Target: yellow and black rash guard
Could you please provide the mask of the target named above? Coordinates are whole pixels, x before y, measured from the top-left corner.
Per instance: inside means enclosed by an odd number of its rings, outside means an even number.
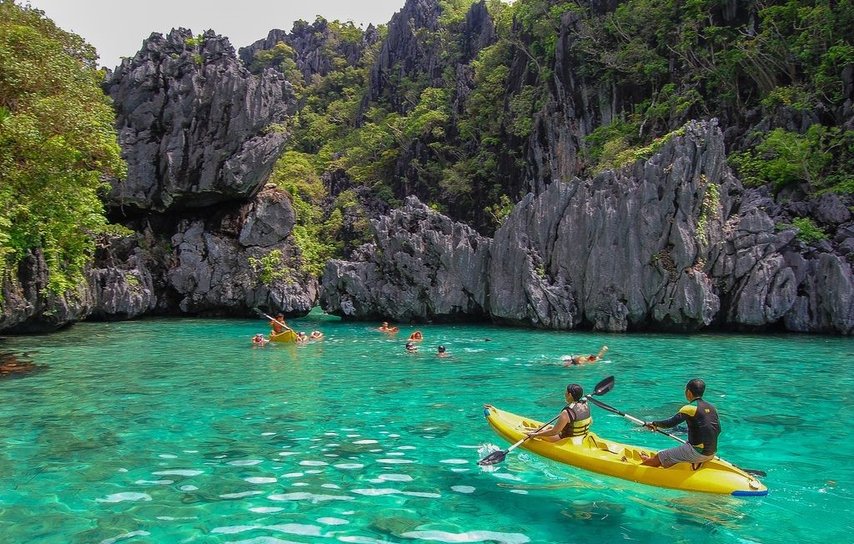
[[[721,431],[721,428],[717,412],[714,406],[700,398],[696,398],[689,404],[682,407],[677,414],[667,420],[653,421],[654,426],[667,428],[675,426],[684,421],[688,427],[688,442],[700,453],[704,455],[714,455],[717,450],[717,438]]]
[[[585,436],[589,429],[592,420],[589,407],[586,402],[574,402],[564,408],[570,419],[566,426],[562,429],[559,435],[561,439],[576,436]]]

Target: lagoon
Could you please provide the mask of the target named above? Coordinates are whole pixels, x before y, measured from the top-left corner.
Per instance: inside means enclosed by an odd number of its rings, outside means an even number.
[[[850,338],[795,335],[653,334],[635,335],[521,330],[484,325],[404,325],[395,337],[377,332],[373,323],[350,323],[316,312],[288,322],[298,330],[322,330],[327,338],[314,344],[251,347],[251,335],[268,331],[264,320],[156,319],[114,323],[82,323],[49,336],[5,337],[0,347],[41,366],[36,374],[0,380],[0,541],[14,543],[236,542],[259,544],[294,542],[643,542],[763,543],[848,541],[854,529],[854,454],[850,424],[854,419],[854,344]],[[706,399],[718,406],[723,424],[719,454],[736,465],[767,471],[768,497],[740,498],[657,489],[564,466],[517,449],[493,469],[475,464],[491,446],[507,449],[482,418],[483,403],[548,421],[562,408],[564,386],[573,380],[588,389],[607,375],[616,375],[616,387],[602,400],[642,419],[669,417],[683,404],[684,382],[696,376],[707,380]],[[656,448],[670,447],[674,442],[593,407],[593,429],[603,437]],[[610,347],[605,361],[579,367],[563,367],[562,355],[596,352],[603,343]],[[407,354],[403,344],[416,328],[425,334],[417,354]],[[453,355],[443,360],[434,356],[439,343]]]

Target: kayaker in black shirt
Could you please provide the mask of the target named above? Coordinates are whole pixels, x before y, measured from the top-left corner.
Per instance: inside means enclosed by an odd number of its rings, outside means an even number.
[[[721,428],[717,412],[714,406],[702,399],[706,384],[700,379],[693,379],[686,384],[685,396],[689,403],[681,408],[674,416],[668,419],[648,422],[643,425],[653,430],[658,427],[669,428],[684,422],[688,423],[688,442],[677,447],[660,451],[655,456],[646,459],[641,463],[647,466],[667,468],[681,462],[697,464],[713,459],[717,450],[717,441]]]
[[[583,389],[580,385],[572,383],[567,386],[565,396],[567,404],[561,412],[557,422],[552,426],[548,426],[539,431],[528,433],[528,437],[554,442],[572,437],[582,437],[586,435],[592,421],[589,407],[584,396]]]

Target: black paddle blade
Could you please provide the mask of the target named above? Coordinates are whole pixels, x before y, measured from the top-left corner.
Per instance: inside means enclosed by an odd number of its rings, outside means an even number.
[[[596,385],[592,394],[598,396],[604,395],[610,391],[614,386],[615,380],[614,376],[609,376],[601,381]]]
[[[491,453],[482,459],[477,462],[478,465],[484,466],[496,464],[502,462],[505,458],[508,452],[503,450],[499,450]]]
[[[753,469],[748,469],[737,467],[738,468],[747,473],[753,475],[760,477],[765,477],[768,475],[765,471]]]

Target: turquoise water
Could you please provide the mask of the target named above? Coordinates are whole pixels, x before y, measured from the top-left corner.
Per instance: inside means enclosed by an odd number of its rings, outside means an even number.
[[[851,339],[801,336],[669,335],[613,335],[532,331],[483,326],[420,326],[425,335],[418,354],[406,354],[403,345],[413,327],[403,326],[396,337],[315,313],[289,323],[299,330],[322,329],[327,339],[314,344],[250,347],[251,334],[268,331],[261,320],[150,320],[109,324],[84,323],[50,336],[6,338],[0,349],[25,355],[44,368],[30,377],[0,379],[0,543],[307,542],[657,542],[752,543],[849,541],[854,525],[854,451],[851,445],[854,344]],[[719,455],[743,467],[767,470],[768,497],[742,498],[658,489],[566,467],[517,449],[492,470],[475,464],[491,444],[506,448],[485,423],[481,406],[486,403],[542,420],[551,419],[562,406],[565,383],[576,380],[588,389],[610,373],[616,376],[616,387],[602,400],[642,419],[668,417],[682,404],[684,382],[699,375],[708,382],[706,398],[718,406],[723,421]],[[614,440],[663,448],[675,444],[668,439],[636,428],[626,420],[593,407],[595,431]],[[562,367],[561,355],[594,352],[605,342],[610,348],[605,362],[580,367]],[[441,342],[453,356],[439,360],[433,353]]]

